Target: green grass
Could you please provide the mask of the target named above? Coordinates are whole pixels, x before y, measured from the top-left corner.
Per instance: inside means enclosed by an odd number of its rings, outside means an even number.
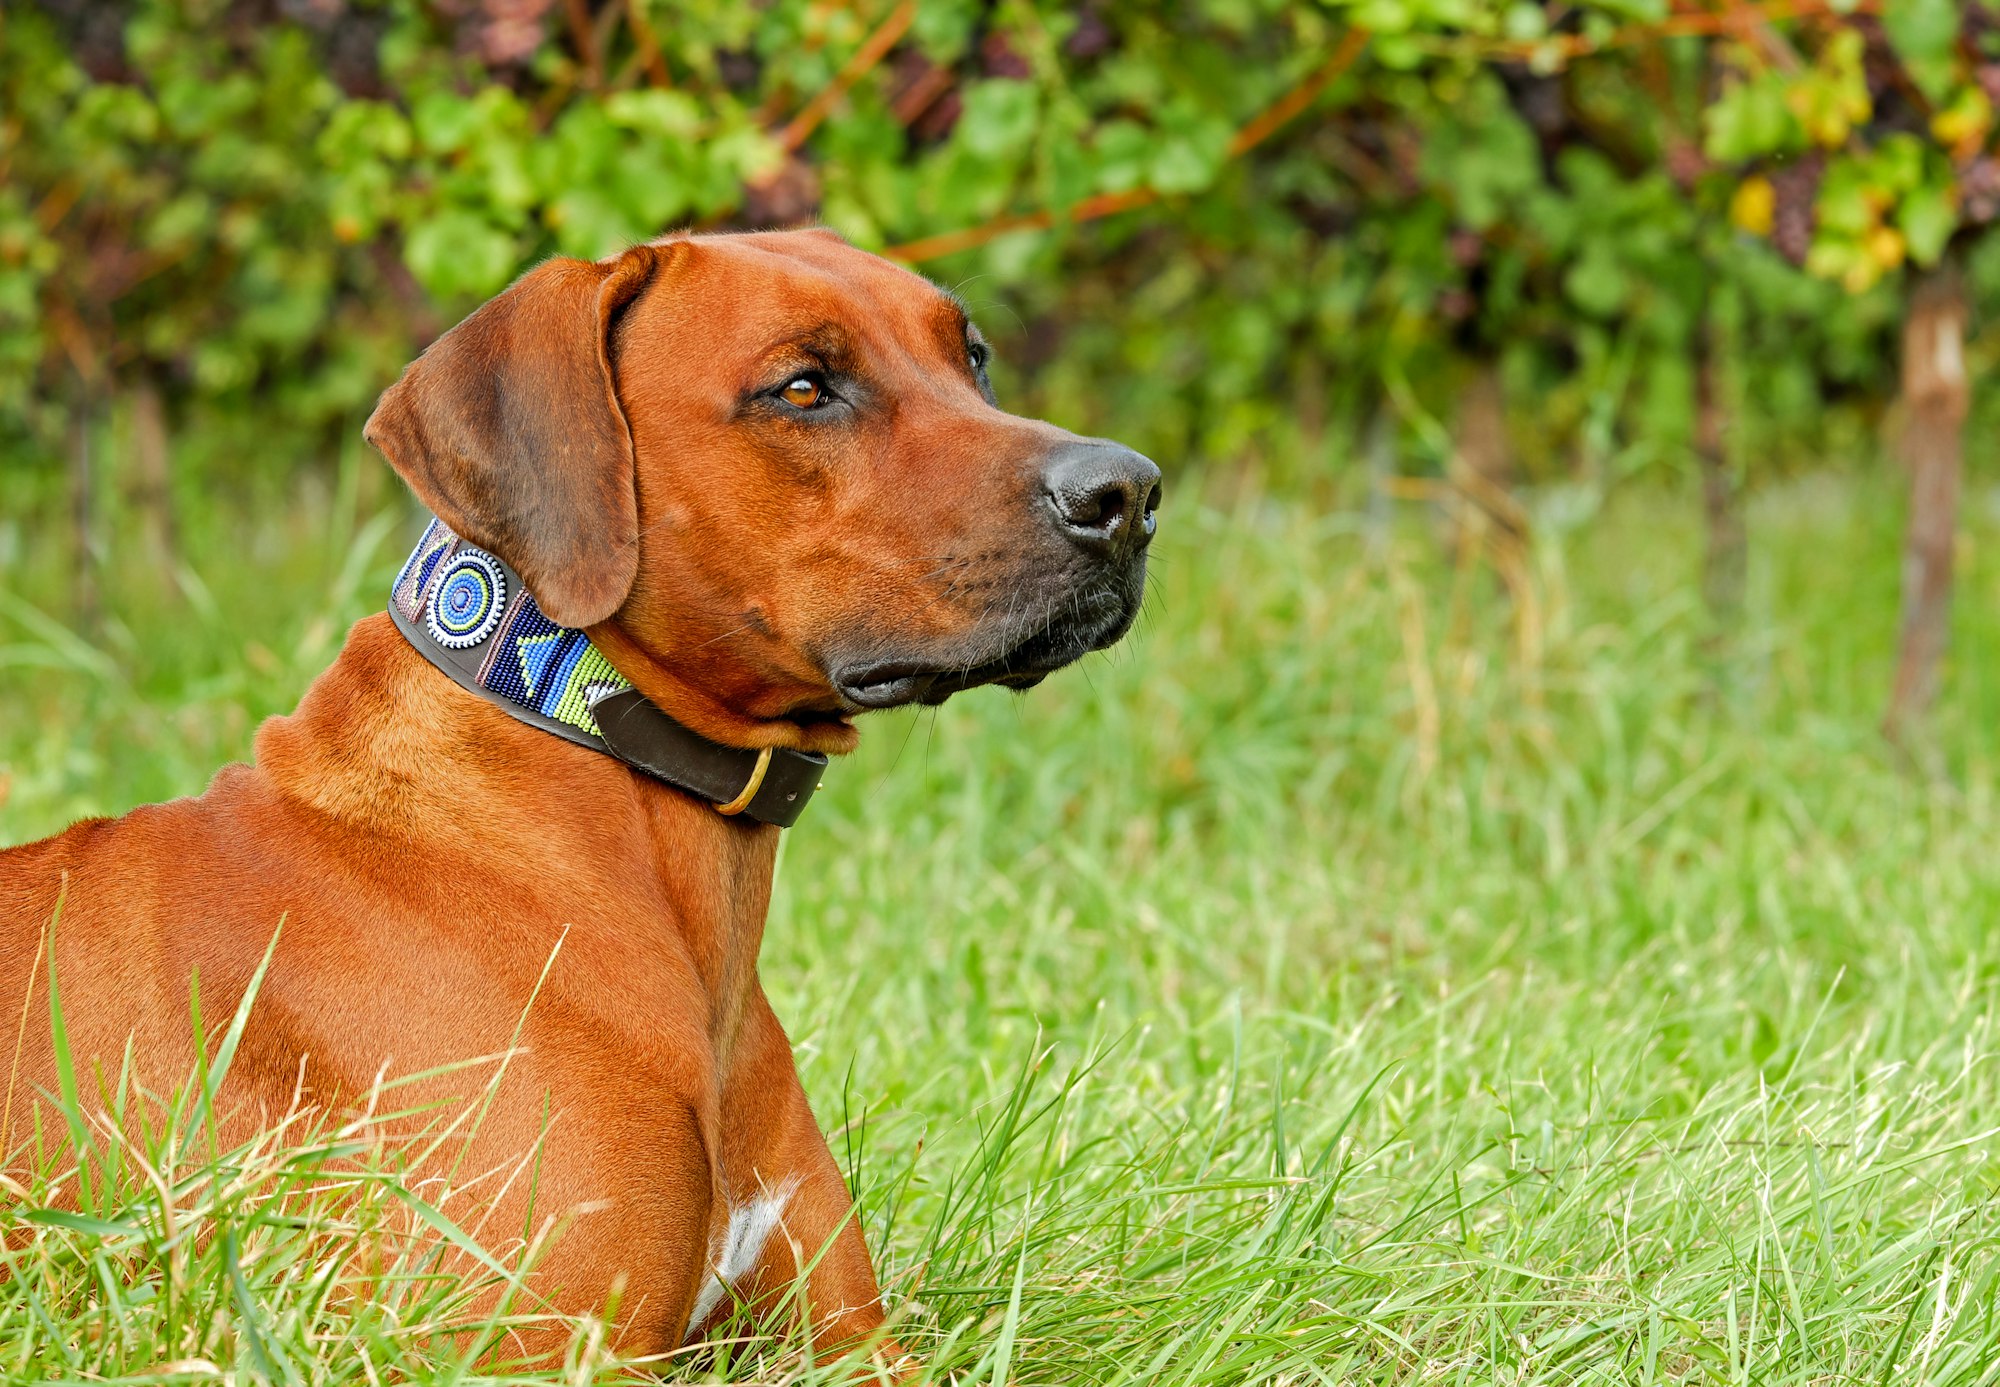
[[[1545,494],[1525,603],[1510,603],[1486,570],[1453,571],[1417,513],[1383,543],[1350,515],[1238,485],[1179,490],[1165,514],[1153,600],[1133,641],[1021,699],[982,691],[930,715],[880,718],[785,846],[763,968],[823,1125],[850,1172],[905,1338],[962,1383],[1966,1383],[2000,1381],[2000,951],[2000,664],[2000,509],[1970,497],[1954,664],[1920,775],[1875,735],[1894,628],[1899,506],[1887,482],[1819,477],[1767,490],[1754,505],[1751,593],[1742,633],[1718,651],[1694,595],[1695,503],[1669,491]],[[409,534],[359,526],[346,490],[281,522],[189,535],[204,585],[178,604],[129,574],[88,642],[58,628],[63,566],[39,547],[0,577],[0,842],[199,786],[331,657],[344,623],[375,605]],[[309,1296],[359,1216],[312,1196],[279,1218],[291,1156],[263,1153],[233,1187],[280,1192],[204,1206],[216,1234],[187,1268],[202,1313],[175,1330],[219,1366],[295,1360],[300,1381],[451,1376],[452,1346],[412,1330],[463,1311],[432,1279],[395,1333],[355,1295]],[[164,1262],[156,1209],[130,1181],[126,1234],[24,1222],[32,1190],[7,1215],[41,1249],[0,1290],[0,1374],[128,1376],[191,1350],[142,1342],[149,1317],[115,1310]],[[795,1342],[765,1341],[669,1371],[767,1382],[816,1376]],[[388,1169],[381,1217],[423,1237]],[[263,1251],[233,1271],[212,1251],[229,1231]]]

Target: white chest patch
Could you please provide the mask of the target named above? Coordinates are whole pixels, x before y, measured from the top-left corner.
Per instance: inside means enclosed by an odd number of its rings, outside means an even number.
[[[685,1340],[691,1342],[731,1288],[757,1266],[768,1238],[780,1227],[782,1215],[799,1181],[795,1175],[773,1188],[765,1189],[747,1202],[732,1206],[726,1229],[718,1243],[710,1248],[710,1273],[702,1287],[689,1320]]]

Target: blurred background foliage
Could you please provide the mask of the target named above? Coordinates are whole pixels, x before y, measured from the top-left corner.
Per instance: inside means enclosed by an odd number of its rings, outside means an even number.
[[[1724,618],[1741,596],[1743,482],[1834,457],[1866,460],[1897,438],[1917,480],[1905,625],[1907,703],[1924,704],[1944,626],[1962,431],[1996,341],[1971,329],[2000,287],[1994,100],[2000,97],[2000,7],[1968,0],[1109,0],[878,0],[39,0],[0,17],[0,462],[5,472],[0,559],[36,518],[69,517],[84,616],[109,511],[130,512],[147,545],[171,560],[179,514],[211,498],[325,483],[378,392],[425,342],[540,256],[598,256],[665,230],[826,223],[964,290],[999,341],[1009,404],[1130,440],[1174,466],[1260,463],[1343,495],[1421,495],[1438,482],[1502,549],[1525,523],[1508,490],[1522,480],[1608,485],[1643,471],[1698,475],[1710,527],[1706,590]]]

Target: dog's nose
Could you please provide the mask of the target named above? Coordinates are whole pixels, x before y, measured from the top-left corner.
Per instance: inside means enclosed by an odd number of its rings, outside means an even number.
[[[1081,441],[1063,446],[1047,463],[1042,482],[1059,527],[1080,545],[1109,554],[1130,553],[1144,546],[1154,534],[1161,487],[1161,472],[1153,462],[1130,448],[1103,441]]]

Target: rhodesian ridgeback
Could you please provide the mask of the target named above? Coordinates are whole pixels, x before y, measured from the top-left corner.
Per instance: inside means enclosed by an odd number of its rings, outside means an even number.
[[[987,346],[953,295],[824,231],[671,237],[600,261],[546,261],[435,342],[383,396],[365,432],[435,516],[382,614],[362,620],[293,713],[260,727],[253,764],[224,768],[201,797],[143,808],[0,854],[0,996],[43,1009],[52,960],[78,1065],[117,1072],[130,1041],[140,1082],[161,1093],[192,1071],[191,981],[211,1017],[237,1007],[270,952],[223,1095],[233,1121],[263,1121],[304,1101],[337,1112],[363,1102],[383,1073],[424,1075],[480,1055],[512,1054],[468,1149],[467,1169],[498,1168],[536,1150],[536,1179],[511,1184],[487,1226],[564,1221],[528,1283],[556,1310],[596,1313],[615,1298],[619,1349],[661,1353],[698,1340],[734,1309],[800,1305],[818,1343],[848,1344],[883,1332],[881,1298],[844,1180],[815,1122],[756,968],[779,839],[820,782],[826,757],[856,745],[855,715],[994,684],[1020,689],[1123,636],[1139,608],[1161,474],[1133,450],[1002,412],[986,377]],[[31,1029],[12,1077],[24,1093],[54,1091],[52,1044]],[[458,1094],[462,1078],[432,1076],[419,1091]],[[26,1159],[16,1111],[9,1163]]]

